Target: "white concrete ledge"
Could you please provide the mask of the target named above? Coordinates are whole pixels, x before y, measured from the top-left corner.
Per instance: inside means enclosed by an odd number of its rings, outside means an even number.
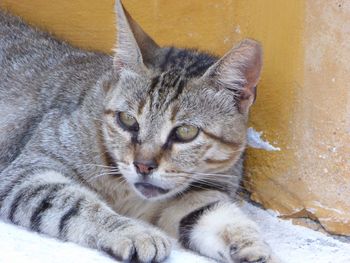
[[[350,263],[350,244],[344,243],[322,234],[303,227],[293,225],[287,221],[281,220],[270,214],[251,205],[246,204],[243,208],[251,218],[252,217],[259,224],[266,239],[273,248],[276,254],[283,259],[285,263],[327,263],[331,262],[344,263]],[[70,243],[65,243],[33,233],[27,231],[18,227],[0,221],[0,263],[63,263],[74,263],[78,262],[91,263],[115,263],[114,260],[97,251],[92,250]],[[167,263],[209,263],[210,261],[191,253],[179,251],[174,251],[171,255]]]

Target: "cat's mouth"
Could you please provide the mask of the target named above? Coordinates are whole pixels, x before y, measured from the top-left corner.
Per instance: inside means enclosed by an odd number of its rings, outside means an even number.
[[[152,198],[157,197],[161,195],[165,194],[169,192],[169,189],[164,189],[162,188],[149,183],[141,182],[137,182],[139,183],[135,183],[134,185],[137,191],[139,191],[144,197],[148,198]]]

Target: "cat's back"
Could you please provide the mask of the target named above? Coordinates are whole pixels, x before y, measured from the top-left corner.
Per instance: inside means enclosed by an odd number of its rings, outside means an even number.
[[[53,39],[41,32],[29,26],[18,18],[0,10],[0,64],[1,70],[0,77],[1,81],[7,83],[12,82],[12,85],[8,86],[4,84],[0,85],[0,88],[8,90],[14,88],[16,83],[25,85],[22,89],[28,86],[27,81],[33,78],[39,78],[43,74],[42,70],[48,69],[54,67],[68,50],[65,45],[53,40]]]
[[[57,40],[48,34],[40,31],[28,25],[20,19],[0,10],[0,81],[0,98],[5,96],[9,92],[13,95],[13,91],[20,92],[24,95],[38,95],[39,91],[42,95],[45,88],[49,93],[58,90],[64,86],[71,89],[78,90],[83,88],[79,81],[83,83],[96,82],[96,78],[99,78],[102,73],[110,68],[111,62],[110,57],[104,54],[84,51],[73,47],[68,44]]]
[[[74,111],[80,104],[90,89],[92,89],[101,75],[110,70],[112,63],[111,58],[105,54],[84,51],[73,47],[52,37],[48,34],[40,31],[28,25],[20,19],[0,10],[0,132],[0,171],[18,155],[46,113],[53,109],[68,112]]]

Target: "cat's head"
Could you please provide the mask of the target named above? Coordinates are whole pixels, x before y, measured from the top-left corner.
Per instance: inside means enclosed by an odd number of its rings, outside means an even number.
[[[239,159],[246,145],[246,125],[249,108],[254,101],[262,63],[262,52],[259,44],[252,40],[244,40],[226,54],[221,59],[198,51],[172,48],[160,48],[138,25],[124,9],[118,0],[116,6],[118,22],[118,38],[116,52],[114,59],[115,81],[111,82],[107,90],[104,117],[104,139],[108,150],[126,180],[143,198],[158,199],[181,193],[195,181],[205,183],[207,179],[223,178]]]

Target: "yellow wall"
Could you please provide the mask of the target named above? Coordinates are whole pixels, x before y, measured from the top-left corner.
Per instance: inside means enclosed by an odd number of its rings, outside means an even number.
[[[328,125],[337,125],[323,122],[324,118],[330,119],[332,115],[331,108],[340,103],[336,99],[326,100],[334,94],[341,100],[343,107],[350,102],[349,92],[344,90],[328,91],[322,96],[322,101],[318,101],[319,87],[325,87],[323,80],[326,73],[337,71],[338,76],[327,79],[327,84],[337,86],[338,82],[328,83],[334,78],[338,81],[339,71],[335,62],[326,66],[327,70],[317,71],[317,65],[309,72],[311,63],[327,64],[332,57],[330,50],[326,60],[313,61],[313,50],[317,48],[318,36],[323,30],[317,26],[319,17],[328,13],[311,0],[304,1],[300,0],[287,1],[271,0],[198,0],[178,1],[156,0],[125,0],[124,4],[131,14],[154,39],[161,45],[173,44],[184,47],[198,47],[221,55],[233,46],[238,40],[248,37],[257,39],[263,43],[265,61],[261,84],[258,89],[258,100],[252,110],[251,123],[257,130],[263,130],[266,138],[281,148],[281,152],[268,152],[250,149],[248,152],[246,185],[252,192],[252,198],[267,207],[277,210],[284,215],[292,215],[300,211],[305,212],[297,215],[317,217],[329,231],[350,234],[350,227],[345,227],[350,214],[343,202],[333,194],[327,194],[327,199],[319,193],[327,192],[327,178],[333,182],[333,189],[344,179],[350,165],[335,166],[332,158],[328,159],[327,164],[319,163],[324,160],[318,157],[324,149],[318,143],[323,140],[333,140],[333,128]],[[110,52],[115,38],[113,0],[62,0],[58,1],[38,0],[1,0],[0,5],[35,25],[55,33],[59,37],[75,45],[85,48]],[[341,215],[322,208],[322,204],[345,212]],[[349,150],[337,148],[339,156],[349,155]],[[320,171],[324,174],[326,168],[330,177],[322,177],[322,186],[319,182]],[[340,83],[346,86],[344,75],[340,75]],[[324,5],[339,2],[322,0]],[[324,35],[328,50],[331,44]],[[327,132],[323,134],[323,127],[328,127]],[[340,22],[332,27],[341,26],[341,18]],[[312,133],[314,127],[318,132]]]

